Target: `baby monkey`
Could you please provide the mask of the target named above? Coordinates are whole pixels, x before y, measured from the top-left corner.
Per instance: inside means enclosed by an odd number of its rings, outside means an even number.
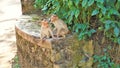
[[[53,33],[49,25],[47,20],[45,19],[44,18],[41,22],[41,24],[40,37],[41,39],[48,38],[50,38],[51,35],[53,39],[54,38]]]
[[[53,14],[50,18],[50,23],[54,24],[55,28],[53,30],[54,33],[56,31],[57,38],[60,36],[65,37],[65,33],[66,35],[69,31],[67,27],[66,23],[64,23],[64,21],[60,19],[59,19],[57,15]]]

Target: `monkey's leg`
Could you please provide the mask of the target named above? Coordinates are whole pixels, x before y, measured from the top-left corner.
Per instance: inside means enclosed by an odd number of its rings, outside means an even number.
[[[40,39],[40,43],[43,43],[43,35],[41,33]]]
[[[58,30],[57,29],[56,26],[53,30],[54,31]]]
[[[57,39],[59,37],[60,31],[61,30],[57,30]]]
[[[61,34],[60,34],[62,37],[63,38],[67,37],[66,36],[64,31],[61,31]]]
[[[53,34],[52,30],[49,30],[50,37],[51,36],[53,37],[51,38],[55,38]]]
[[[64,38],[67,36],[63,35],[61,36]]]
[[[48,33],[46,36],[47,40],[48,39],[50,35]]]
[[[40,37],[40,39],[43,39],[43,36],[41,32]]]

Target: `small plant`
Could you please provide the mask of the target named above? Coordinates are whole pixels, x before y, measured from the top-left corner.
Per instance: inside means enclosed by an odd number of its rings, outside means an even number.
[[[94,55],[94,63],[98,62],[97,68],[112,68],[114,64],[111,60],[110,56],[106,53],[105,54],[100,56],[96,55]]]
[[[120,36],[119,38],[120,32],[120,23],[116,21],[111,20],[107,20],[103,22],[104,24],[104,29],[105,27],[104,32],[104,33],[106,36],[107,37],[111,40],[115,42],[116,43],[120,44]]]
[[[78,33],[78,36],[79,40],[86,39],[87,37],[91,37],[92,34],[96,32],[97,31],[93,29],[89,29],[89,25],[87,23],[83,23],[83,24],[78,23],[76,24],[75,25],[75,32]],[[79,33],[79,32],[80,32],[81,33]]]
[[[99,68],[120,68],[120,64],[115,64],[112,60],[110,56],[107,51],[112,49],[111,48],[109,45],[107,48],[103,48],[104,53],[105,51],[104,55],[95,55],[93,56],[94,60],[94,63],[98,63],[97,66]]]
[[[13,68],[20,68],[20,65],[18,63],[18,56],[16,56],[12,59],[14,60],[12,67]]]

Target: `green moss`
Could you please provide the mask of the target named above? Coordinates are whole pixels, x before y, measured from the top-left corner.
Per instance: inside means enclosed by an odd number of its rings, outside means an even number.
[[[94,58],[90,57],[89,58],[85,56],[85,53],[88,53],[91,57],[93,54],[93,52],[92,41],[86,41],[82,40],[80,41],[76,39],[77,37],[76,36],[72,39],[74,44],[72,44],[71,49],[73,51],[73,55],[71,56],[73,56],[72,61],[72,65],[73,67],[71,68],[78,68],[76,67],[87,68],[85,67],[89,68],[93,66],[91,66],[93,63],[93,59]],[[88,60],[84,60],[87,58],[88,58]],[[87,49],[87,50],[86,51],[86,49]]]
[[[82,43],[78,40],[76,34],[73,39],[72,39],[74,43],[73,45],[72,43],[71,49],[73,52],[73,56],[72,54],[73,58],[72,60],[73,68],[76,68],[77,67],[79,62],[82,58],[82,52],[81,48],[82,50],[82,45],[79,44]]]
[[[18,62],[18,56],[16,55],[13,59],[14,62],[12,62],[12,68],[20,68],[20,66]]]

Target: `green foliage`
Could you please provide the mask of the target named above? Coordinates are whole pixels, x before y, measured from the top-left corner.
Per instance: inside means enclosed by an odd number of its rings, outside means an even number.
[[[98,14],[99,12],[100,11],[96,9],[94,10],[93,11],[91,15],[93,16]]]
[[[120,44],[120,40],[119,42],[120,38],[119,36],[120,34],[120,23],[117,21],[109,20],[107,20],[103,22],[104,24],[104,28],[105,26],[104,32],[106,36],[107,37],[113,41]]]
[[[70,30],[73,31],[77,32],[79,37],[79,39],[85,39],[91,36],[92,36],[92,34],[96,32],[99,28],[104,26],[104,28],[100,31],[104,31],[104,35],[113,41],[120,44],[120,22],[119,24],[120,20],[120,0],[35,0],[35,4],[34,6],[39,9],[42,9],[44,13],[48,14],[52,14],[55,13],[62,19],[66,22],[69,27]],[[96,22],[91,22],[92,18],[92,17],[96,17],[97,20],[101,21],[100,25],[101,24],[98,28],[94,29],[92,28],[94,27],[90,27],[90,23],[94,23]],[[100,22],[96,23],[99,24],[99,23]]]
[[[85,23],[82,24],[78,23],[76,24],[75,25],[75,29],[76,27],[75,32],[77,32],[78,33],[78,37],[80,40],[84,39],[88,36],[91,37],[91,34],[97,32],[93,29],[87,30],[89,29],[89,25]],[[79,33],[79,32],[80,32],[81,33]]]
[[[120,64],[115,64],[108,53],[109,50],[111,50],[111,46],[107,46],[109,47],[103,49],[104,52],[106,52],[102,55],[95,55],[93,56],[94,60],[94,63],[97,63],[97,68],[119,68],[120,66]]]
[[[94,62],[98,62],[97,68],[112,68],[112,67],[114,64],[111,60],[110,56],[106,53],[104,53],[106,54],[101,56],[95,55],[94,56]]]
[[[18,63],[18,56],[15,56],[13,60],[14,60],[13,67],[11,68],[20,68],[20,65]]]
[[[48,0],[35,0],[35,2],[34,7],[37,8],[43,8],[46,3]]]

